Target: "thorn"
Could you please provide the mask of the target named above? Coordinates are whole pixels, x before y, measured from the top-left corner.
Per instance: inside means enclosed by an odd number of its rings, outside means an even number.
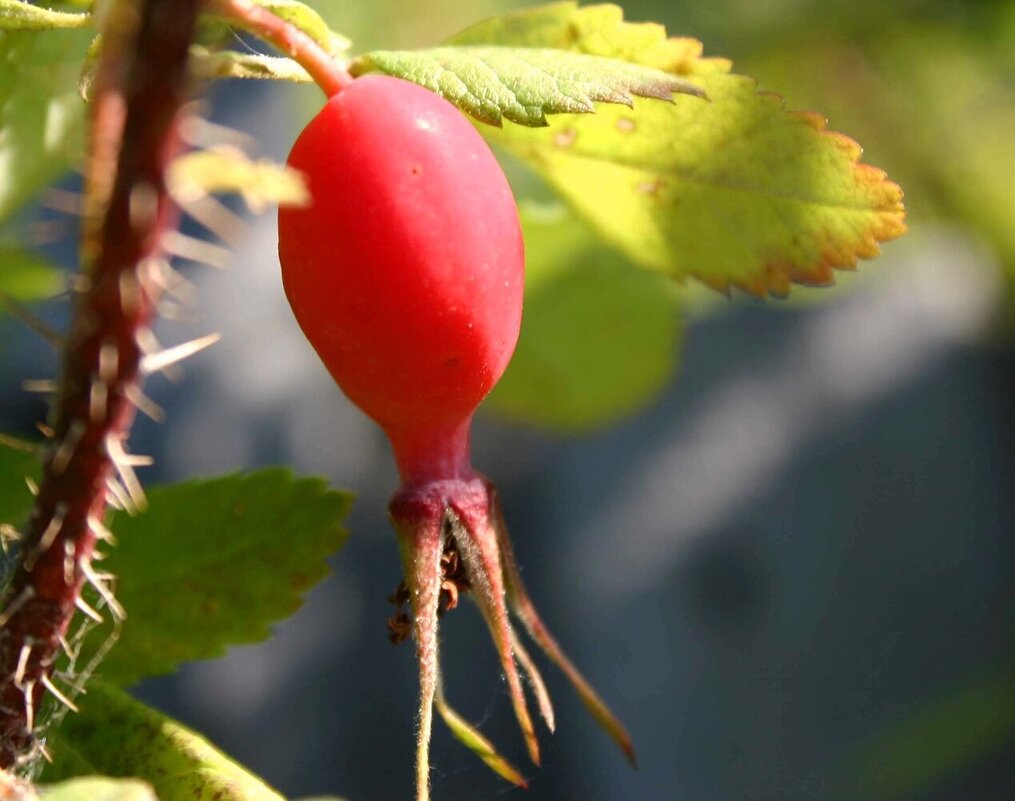
[[[144,356],[153,356],[158,354],[165,350],[149,327],[142,327],[136,332],[135,339],[137,344]],[[178,368],[170,365],[162,369],[162,372],[166,378],[172,381],[175,381],[182,377],[182,371]]]
[[[101,624],[105,622],[104,618],[79,595],[75,599],[75,606],[88,617],[97,623]]]
[[[31,312],[27,307],[0,290],[0,305],[6,307],[8,311],[41,337],[52,347],[56,350],[60,350],[63,345],[63,337],[57,330]]]
[[[65,503],[59,503],[55,508],[51,519],[42,534],[36,547],[26,557],[23,563],[23,567],[26,572],[31,572],[40,557],[48,551],[58,536],[63,525],[67,510]]]
[[[76,561],[76,545],[72,539],[67,539],[64,543],[64,556],[63,565],[64,581],[66,586],[73,586],[75,580],[74,569]]]
[[[18,542],[22,540],[22,535],[20,531],[10,524],[4,523],[0,525],[0,548],[5,554],[8,553],[10,544],[14,542]]]
[[[171,229],[163,235],[161,242],[162,247],[171,254],[183,259],[203,264],[220,269],[226,269],[231,261],[232,253],[230,249],[193,237],[188,236]]]
[[[159,209],[159,190],[152,182],[145,180],[137,180],[130,190],[128,197],[128,218],[131,226],[135,231],[142,232],[149,228],[157,218]]]
[[[120,511],[126,511],[123,505],[118,498],[111,494],[107,493],[106,502],[109,506],[115,510]]]
[[[39,487],[35,480],[30,477],[26,476],[24,480],[29,491],[33,496],[37,496],[39,491]]]
[[[98,540],[112,545],[116,545],[116,539],[112,532],[92,515],[87,518],[87,526]]]
[[[93,570],[86,560],[80,562],[82,573],[88,582],[99,594],[113,616],[119,620],[126,620],[126,613],[124,609],[114,596],[106,581],[114,577],[110,574],[99,574]]]
[[[0,613],[0,627],[5,626],[16,613],[28,603],[35,594],[34,590],[30,586],[26,586],[15,599],[8,603],[5,609]]]
[[[70,235],[72,231],[72,227],[66,219],[52,219],[41,221],[36,221],[29,226],[27,235],[25,239],[26,244],[37,247],[54,243]]]
[[[147,502],[143,488],[132,468],[132,459],[124,449],[122,440],[111,435],[105,439],[106,451],[117,470],[126,491],[132,503],[138,511],[143,511],[147,506]],[[151,460],[146,457],[140,457],[142,462]]]
[[[75,294],[84,294],[90,291],[93,286],[93,281],[89,275],[82,273],[74,273],[68,279],[68,287],[71,292]]]
[[[50,187],[40,195],[40,205],[52,210],[79,217],[83,215],[84,207],[84,197],[79,193]]]
[[[184,119],[180,125],[180,136],[189,144],[195,147],[204,147],[217,145],[225,143],[245,148],[255,144],[256,140],[245,132],[212,122],[196,114],[192,114]]]
[[[67,433],[54,454],[51,461],[50,467],[53,473],[58,477],[62,475],[72,458],[86,430],[86,426],[81,420],[75,420],[69,427]]]
[[[102,381],[108,385],[114,384],[118,376],[119,358],[119,350],[117,344],[111,341],[107,341],[102,344],[99,353],[99,376]]]
[[[33,695],[35,684],[35,680],[29,680],[22,689],[25,703],[25,712],[26,730],[31,733],[34,728],[34,704]]]
[[[162,297],[156,307],[156,311],[159,316],[165,319],[173,321],[189,321],[193,319],[192,309],[186,304],[180,302],[179,300],[168,297]]]
[[[164,410],[156,403],[143,393],[139,386],[135,384],[128,384],[125,388],[124,393],[126,398],[141,412],[155,422],[160,423],[164,422],[166,414]]]
[[[97,425],[102,423],[106,417],[108,405],[108,386],[104,381],[94,376],[90,387],[89,400],[89,418],[93,424]]]
[[[51,379],[25,379],[21,385],[23,390],[31,393],[46,394],[51,394],[55,392],[57,388],[57,382]]]
[[[23,689],[23,685],[24,679],[32,649],[31,644],[24,644],[21,648],[15,672],[13,678],[14,685],[19,689]]]
[[[110,476],[105,483],[110,494],[106,496],[108,502],[115,501],[115,503],[111,503],[114,507],[125,512],[130,516],[136,516],[138,510],[134,504],[129,492],[125,489],[115,477]]]
[[[55,435],[55,431],[48,425],[41,422],[36,423],[36,427],[40,432],[46,439],[52,439]]]
[[[140,369],[143,374],[148,375],[162,371],[199,352],[211,346],[221,339],[221,335],[216,333],[187,342],[177,346],[144,356],[141,360]]]
[[[244,220],[226,207],[223,203],[208,195],[204,194],[198,197],[174,197],[178,204],[195,220],[232,247],[238,247],[249,232],[249,227]]]
[[[123,315],[127,317],[132,317],[138,308],[141,298],[142,286],[137,274],[134,270],[126,270],[119,275],[118,285],[120,297],[120,305]]]
[[[54,682],[44,673],[41,678],[42,683],[47,690],[59,701],[70,710],[76,713],[80,711],[76,704],[70,698],[57,688]]]
[[[58,635],[58,640],[61,648],[67,657],[71,665],[73,665],[77,658],[79,651],[74,649],[63,634]]]
[[[0,433],[0,447],[4,447],[26,453],[34,453],[38,450],[38,446],[31,442],[26,441]]]
[[[187,305],[192,304],[198,293],[196,285],[189,281],[164,258],[150,257],[142,262],[140,266],[144,281],[152,283],[163,293],[175,298],[181,303]]]

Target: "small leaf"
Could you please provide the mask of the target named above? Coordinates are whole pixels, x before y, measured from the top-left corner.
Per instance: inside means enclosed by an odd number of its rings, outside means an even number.
[[[43,785],[39,787],[43,801],[160,801],[149,784],[133,779],[117,779],[95,776],[89,776],[68,780],[54,785]]]
[[[644,406],[666,386],[677,366],[683,330],[678,290],[664,274],[635,267],[625,257],[598,242],[590,226],[561,207],[540,208],[523,203],[521,212],[527,257],[524,312],[519,342],[505,374],[483,408],[563,431],[578,432],[605,425]]]
[[[859,163],[860,147],[849,138],[825,130],[825,121],[816,115],[786,112],[780,97],[758,92],[753,79],[730,74],[727,60],[700,58],[701,44],[689,39],[668,39],[660,25],[624,23],[620,8],[610,5],[579,8],[571,2],[517,12],[472,28],[454,39],[455,43],[568,48],[580,52],[622,58],[692,79],[705,90],[710,102],[678,96],[673,104],[635,102],[633,110],[605,106],[593,115],[558,117],[550,129],[484,129],[483,133],[533,166],[601,235],[635,261],[679,277],[692,276],[721,291],[735,286],[757,295],[786,295],[791,283],[830,284],[835,267],[854,268],[857,258],[877,255],[880,243],[904,233],[902,191],[879,170]]]
[[[346,51],[351,46],[351,42],[345,37],[331,30],[325,21],[315,10],[303,3],[296,0],[254,0],[256,5],[266,8],[280,18],[285,20],[312,38],[332,56]]]
[[[507,781],[519,787],[527,788],[528,784],[519,771],[499,753],[488,739],[447,704],[442,692],[438,692],[434,700],[435,707],[456,739],[475,754],[493,771]]]
[[[175,159],[167,170],[167,183],[171,194],[179,202],[213,193],[239,193],[253,212],[260,212],[267,204],[290,205],[304,205],[309,198],[302,175],[296,171],[268,160],[252,160],[238,148],[223,146],[188,153]]]
[[[701,90],[685,80],[652,68],[613,59],[545,48],[533,49],[492,46],[462,46],[413,51],[375,51],[361,56],[350,64],[350,73],[357,75],[376,70],[415,82],[441,95],[480,121],[500,126],[504,117],[523,126],[547,126],[546,114],[594,112],[593,100],[631,106],[633,96],[670,100],[674,91],[701,96]]]
[[[308,82],[312,80],[308,73],[296,62],[289,58],[231,51],[211,51],[196,45],[191,48],[191,70],[195,77],[206,80],[233,78],[250,79],[268,79],[295,82]]]
[[[4,65],[0,73],[0,220],[6,219],[13,210],[61,173],[74,153],[82,148],[83,104],[75,88],[80,64],[92,33],[86,30],[64,30],[46,32],[14,31],[0,32],[0,62]]]
[[[55,761],[44,769],[44,780],[55,781],[79,775],[83,770],[115,777],[135,777],[151,784],[159,801],[284,801],[280,795],[191,730],[133,699],[125,693],[95,680],[89,682],[87,695],[80,697],[81,713],[65,716],[58,729],[47,737]]]
[[[0,0],[0,30],[41,31],[62,28],[80,28],[92,26],[91,14],[77,14],[47,9],[19,0]]]
[[[60,291],[64,284],[62,274],[45,260],[32,252],[22,248],[0,245],[0,292],[18,301],[27,302],[42,299],[55,294]],[[0,315],[4,307],[0,304]]]
[[[99,669],[105,681],[124,686],[143,678],[169,672],[185,661],[222,656],[227,645],[260,641],[270,635],[269,624],[293,613],[301,605],[301,595],[329,573],[325,559],[342,545],[347,534],[341,525],[350,503],[349,495],[328,489],[321,479],[294,479],[287,470],[271,470],[156,488],[149,493],[149,511],[134,518],[118,514],[110,525],[118,540],[102,567],[118,577],[116,593],[127,614],[120,637]],[[109,633],[108,625],[94,629],[86,643],[86,656],[102,645]]]

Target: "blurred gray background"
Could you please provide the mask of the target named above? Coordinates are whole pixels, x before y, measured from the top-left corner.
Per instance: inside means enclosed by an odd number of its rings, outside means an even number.
[[[562,436],[484,415],[475,431],[475,464],[498,483],[528,588],[554,633],[631,731],[641,762],[634,772],[590,719],[558,671],[544,668],[558,712],[558,733],[543,736],[544,768],[528,767],[488,636],[470,604],[444,619],[444,663],[448,698],[487,733],[532,780],[528,792],[507,787],[437,724],[433,760],[434,799],[785,801],[888,799],[1008,801],[1015,782],[1015,341],[998,326],[1011,304],[1003,250],[960,216],[928,213],[914,219],[911,233],[822,303],[764,304],[738,298],[692,315],[678,377],[664,395],[635,417],[594,435]],[[159,336],[170,343],[217,329],[222,343],[189,362],[181,383],[152,382],[150,393],[170,412],[167,426],[139,422],[132,450],[157,456],[150,484],[283,463],[357,493],[347,545],[332,560],[335,574],[309,594],[300,613],[277,627],[274,639],[141,686],[137,695],[193,726],[289,796],[337,794],[351,801],[384,801],[411,797],[416,674],[411,646],[390,646],[384,624],[400,569],[384,506],[398,481],[383,436],[341,396],[296,327],[279,285],[273,214],[256,220],[230,271],[190,270],[201,291],[192,321],[163,323]],[[754,17],[734,20],[695,4],[628,3],[629,18],[657,19],[733,58],[762,51],[779,14],[796,12],[823,37],[830,28],[812,3],[719,3],[715,8]],[[435,8],[385,2],[369,10],[337,7],[330,19],[364,46],[427,44],[507,3],[441,3]],[[280,160],[316,101],[308,94],[261,85],[228,85],[212,94],[215,118],[256,135],[258,152]],[[50,374],[51,355],[5,320],[0,335],[20,340],[0,370],[6,430],[31,428],[43,407],[18,388],[22,378]],[[906,13],[969,17],[990,4],[908,3]],[[844,4],[832,3],[848,37],[865,32]],[[895,174],[888,150],[871,161]],[[864,142],[865,131],[832,124]]]

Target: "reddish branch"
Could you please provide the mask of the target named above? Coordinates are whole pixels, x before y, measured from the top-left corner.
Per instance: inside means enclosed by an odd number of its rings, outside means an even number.
[[[3,601],[0,634],[0,767],[17,767],[32,761],[38,752],[33,721],[48,687],[53,688],[52,670],[76,610],[105,513],[110,482],[115,481],[116,461],[132,422],[142,354],[139,337],[147,331],[157,299],[157,290],[144,273],[146,259],[159,254],[160,237],[176,218],[163,183],[165,165],[176,148],[176,118],[187,95],[187,54],[201,0],[141,0],[112,4],[111,15],[103,31],[104,49],[94,101],[88,189],[89,207],[83,250],[84,273],[63,355],[59,387],[51,414],[52,441],[46,453],[38,494],[23,536],[20,560]]]

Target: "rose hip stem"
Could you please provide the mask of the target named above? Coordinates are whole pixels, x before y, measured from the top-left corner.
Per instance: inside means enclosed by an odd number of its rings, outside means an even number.
[[[206,7],[209,12],[229,21],[267,41],[300,64],[328,97],[332,97],[352,81],[352,77],[313,38],[265,8],[254,4],[248,0],[207,0]]]

